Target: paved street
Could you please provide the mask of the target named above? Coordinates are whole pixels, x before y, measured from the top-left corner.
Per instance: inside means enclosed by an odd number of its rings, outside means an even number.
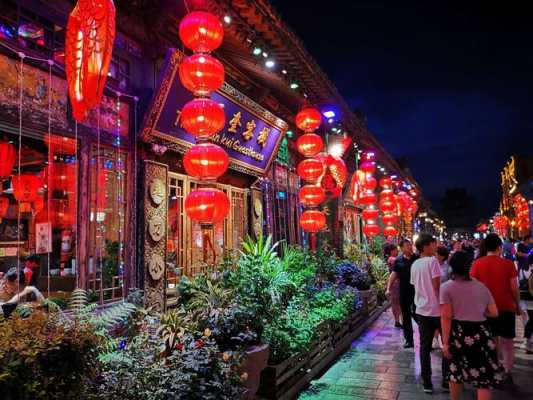
[[[418,347],[414,350],[404,350],[402,346],[403,340],[401,331],[393,328],[391,312],[387,311],[353,344],[352,348],[318,380],[314,382],[311,388],[300,396],[299,400],[339,400],[378,399],[389,400],[448,399],[450,395],[440,392],[440,352],[435,352],[432,357],[435,392],[432,396],[423,393],[419,375]],[[518,399],[533,399],[533,356],[527,356],[516,342],[517,356],[514,374],[516,388],[507,392],[495,391],[493,399],[497,400]],[[469,387],[465,392],[463,399],[474,399],[474,391]],[[418,337],[414,340],[418,343]]]

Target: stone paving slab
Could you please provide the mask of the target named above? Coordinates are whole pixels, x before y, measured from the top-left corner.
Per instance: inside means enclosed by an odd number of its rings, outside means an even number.
[[[299,400],[358,400],[362,399],[391,400],[439,400],[450,399],[449,395],[440,391],[441,351],[433,351],[432,356],[433,382],[436,389],[434,395],[427,395],[422,392],[421,380],[419,375],[418,344],[413,349],[403,350],[403,337],[401,331],[393,327],[393,319],[389,309],[377,321],[354,342],[349,350],[321,377],[312,383],[311,388],[300,395]],[[514,399],[533,400],[533,356],[528,356],[520,346],[522,340],[516,340],[516,364],[513,373],[516,387],[505,391],[494,391],[492,400],[509,400]],[[475,400],[475,390],[467,387],[463,394],[463,400]],[[518,328],[518,334],[520,338],[522,330]],[[419,342],[417,336],[414,342]],[[417,328],[415,323],[415,333]]]

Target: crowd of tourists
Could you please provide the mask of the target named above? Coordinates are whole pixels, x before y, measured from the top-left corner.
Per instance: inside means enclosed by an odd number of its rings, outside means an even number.
[[[408,239],[401,240],[399,245],[387,244],[383,252],[391,273],[386,291],[390,299],[396,327],[402,329],[405,341],[404,348],[414,348],[413,320],[419,329],[421,375],[424,393],[433,393],[431,361],[431,352],[438,346],[442,351],[442,389],[450,392],[451,400],[459,399],[465,383],[472,384],[477,390],[478,399],[485,400],[491,398],[493,388],[503,389],[514,384],[512,376],[514,360],[514,344],[517,322],[524,324],[524,349],[529,354],[533,354],[533,241],[529,235],[518,243],[503,240],[495,233],[488,234],[482,241],[464,241],[440,242],[430,235],[423,233],[418,236],[414,244]]]

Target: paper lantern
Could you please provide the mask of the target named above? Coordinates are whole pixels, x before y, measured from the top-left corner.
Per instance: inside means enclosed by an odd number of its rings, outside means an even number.
[[[322,139],[319,135],[312,133],[307,133],[300,136],[297,141],[297,148],[300,154],[306,157],[312,157],[316,155],[322,151],[324,145]]]
[[[183,162],[187,174],[201,180],[215,180],[227,171],[229,163],[229,158],[226,152],[220,146],[207,142],[192,146],[184,155]]]
[[[301,214],[300,219],[300,225],[302,229],[306,232],[311,233],[316,233],[320,231],[325,227],[326,223],[326,219],[325,215],[322,211],[314,210],[306,210]]]
[[[388,237],[395,236],[399,235],[397,229],[393,226],[386,226],[383,231],[384,235]]]
[[[205,188],[199,188],[189,193],[185,200],[185,204],[184,205],[186,214],[193,220],[201,224],[212,225],[222,221],[225,219],[230,209],[230,202],[227,195],[222,191],[215,188],[207,187]]]
[[[214,91],[218,90],[224,82],[225,75],[222,63],[215,58],[207,54],[199,53],[186,58],[182,61],[179,67],[179,74],[180,80],[184,87],[198,96],[205,96]]]
[[[106,82],[111,59],[115,35],[115,8],[112,0],[79,0],[69,16],[67,24],[65,43],[65,67],[70,99],[74,118],[81,123],[86,117],[88,111],[98,105],[101,101]]]
[[[34,202],[38,195],[38,190],[41,188],[42,184],[41,178],[37,176],[28,174],[23,174],[19,175],[14,175],[12,178],[13,193],[16,200],[20,202],[26,202],[24,203]]]
[[[325,167],[326,168],[324,173],[320,179],[321,186],[326,190],[329,198],[336,198],[341,194],[348,177],[348,172],[345,164],[342,159],[338,159],[330,155],[325,156],[318,156],[317,159],[321,160]]]
[[[219,132],[224,128],[225,120],[225,115],[223,107],[216,102],[208,98],[198,98],[188,102],[182,109],[181,117],[180,117],[182,126],[187,132],[197,137],[201,137],[203,138],[211,136]]]
[[[323,189],[319,186],[313,185],[306,185],[299,189],[299,199],[301,204],[307,207],[315,207],[321,204],[325,199],[325,193]]]
[[[15,163],[16,157],[16,151],[15,147],[11,144],[7,142],[0,142],[0,177],[6,177],[10,176]]]
[[[360,169],[364,172],[368,174],[373,174],[375,171],[376,170],[375,163],[370,161],[366,161],[361,164]]]
[[[388,225],[393,225],[396,221],[397,219],[395,215],[391,213],[385,213],[381,218],[383,224]]]
[[[381,188],[386,189],[390,189],[392,186],[392,179],[389,177],[382,177],[379,182]]]
[[[342,192],[342,188],[337,182],[332,175],[328,173],[328,174],[324,175],[322,179],[321,180],[321,186],[325,191],[329,199],[334,199],[338,197],[339,197]]]
[[[381,200],[379,203],[379,208],[382,213],[391,212],[395,211],[396,207],[395,203],[393,201],[385,200]]]
[[[320,125],[322,121],[322,117],[320,113],[317,109],[310,107],[302,109],[296,116],[295,121],[297,127],[302,130],[306,132],[311,132],[317,129]]]
[[[297,168],[297,172],[300,178],[308,182],[313,183],[317,181],[325,172],[325,166],[320,160],[313,158],[303,160],[298,164]]]
[[[395,196],[393,191],[388,189],[387,189],[380,191],[380,201],[387,201],[394,202]]]
[[[216,15],[202,11],[195,11],[186,15],[182,20],[179,26],[179,36],[185,47],[197,52],[210,52],[218,48],[222,44],[224,36],[224,30],[221,21]]]
[[[377,197],[375,193],[367,191],[366,191],[360,196],[360,200],[359,200],[361,204],[367,206],[375,204],[377,200]]]
[[[374,237],[378,235],[380,231],[380,229],[378,225],[374,224],[366,224],[363,228],[363,232],[365,236],[370,237]]]
[[[5,196],[0,196],[0,218],[4,218],[6,215],[9,208],[9,198]]]
[[[367,221],[370,220],[375,221],[378,219],[379,215],[379,210],[370,208],[369,208],[362,210],[362,216],[363,220]]]
[[[363,188],[370,191],[374,191],[375,190],[377,186],[377,182],[375,178],[372,176],[367,176],[363,183]]]

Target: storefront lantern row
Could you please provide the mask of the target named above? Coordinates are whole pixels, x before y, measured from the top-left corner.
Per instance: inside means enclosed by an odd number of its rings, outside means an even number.
[[[112,0],[79,0],[69,16],[67,25],[65,45],[65,65],[70,99],[74,118],[79,122],[85,120],[88,111],[97,106],[101,101],[106,83],[110,64],[115,36],[115,8]]]

